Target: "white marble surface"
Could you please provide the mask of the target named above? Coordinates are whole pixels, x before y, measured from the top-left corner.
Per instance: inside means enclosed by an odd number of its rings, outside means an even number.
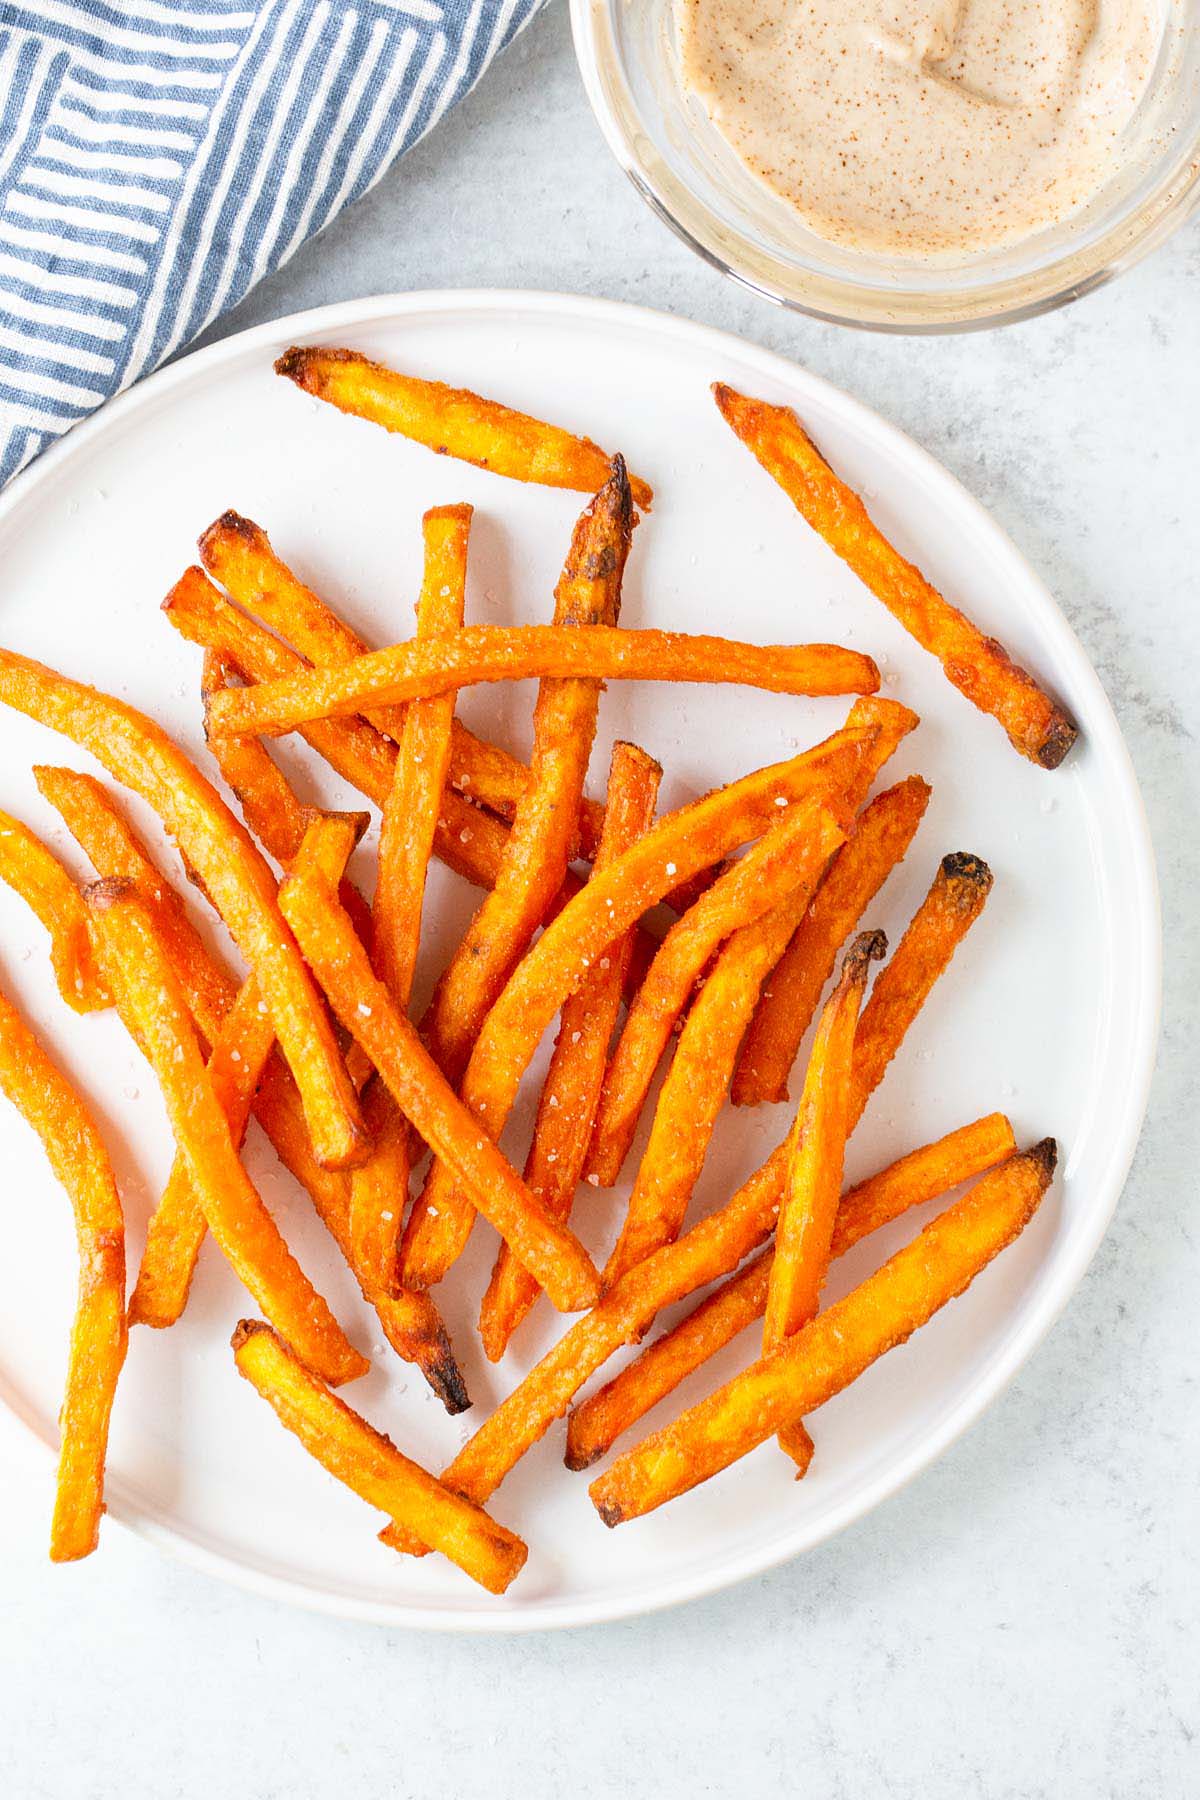
[[[341,297],[415,286],[504,285],[562,288],[634,300],[728,327],[784,351],[867,400],[940,456],[994,512],[1055,588],[1113,695],[1138,768],[1158,848],[1166,927],[1167,987],[1160,1067],[1143,1142],[1114,1226],[1081,1292],[1010,1392],[939,1466],[856,1528],[802,1561],[711,1600],[641,1622],[510,1642],[427,1638],[331,1622],[257,1601],[175,1566],[115,1528],[91,1563],[55,1571],[42,1562],[47,1496],[0,1474],[0,1791],[19,1800],[111,1800],[137,1790],[160,1800],[301,1800],[352,1792],[358,1800],[453,1796],[796,1793],[850,1800],[1186,1798],[1200,1792],[1200,1699],[1195,1214],[1200,1141],[1196,680],[1200,676],[1199,223],[1118,284],[1067,311],[993,335],[921,341],[866,337],[783,316],[712,275],[655,221],[609,160],[576,82],[564,11],[558,5],[534,24],[470,102],[384,184],[239,310],[224,330]]]

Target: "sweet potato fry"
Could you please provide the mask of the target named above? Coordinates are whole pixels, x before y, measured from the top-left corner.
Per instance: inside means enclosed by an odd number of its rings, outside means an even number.
[[[370,1149],[358,1112],[357,1100],[324,1009],[275,903],[275,884],[265,860],[217,794],[161,728],[129,706],[8,650],[0,650],[0,701],[75,740],[157,811],[259,980],[273,1016],[279,1041],[297,1079],[319,1159],[337,1167],[352,1164]]]
[[[348,662],[373,648],[280,559],[262,528],[234,512],[226,512],[202,534],[198,545],[205,568],[252,617],[271,628],[315,667],[330,667]],[[505,749],[476,737],[460,720],[452,720],[448,779],[452,787],[510,823],[529,779],[529,769]],[[594,855],[603,822],[603,807],[586,799],[581,806],[578,853],[589,860]],[[364,715],[379,731],[399,739],[403,726],[403,710],[368,708]],[[269,679],[267,674],[255,674],[254,679]],[[435,514],[456,509],[436,509]]]
[[[846,844],[834,857],[804,917],[764,989],[741,1052],[731,1094],[735,1106],[787,1100],[789,1074],[839,950],[886,879],[906,853],[927,806],[931,790],[919,776],[912,776],[876,797],[859,817]]]
[[[843,1390],[878,1358],[904,1341],[948,1302],[965,1291],[977,1274],[1025,1228],[1050,1184],[1057,1158],[1054,1139],[1047,1139],[994,1169],[864,1282],[757,1363],[667,1427],[620,1457],[588,1490],[601,1517],[609,1527],[642,1515],[701,1483]]]
[[[213,734],[283,735],[317,719],[351,716],[367,707],[390,706],[481,683],[530,679],[633,680],[738,684],[778,693],[802,695],[871,694],[879,687],[878,669],[870,657],[829,644],[758,646],[710,636],[644,629],[632,631],[598,625],[585,632],[557,626],[470,626],[448,638],[422,642],[414,640],[369,653],[337,668],[308,671],[290,680],[216,694],[207,711],[208,730]]]
[[[939,658],[947,678],[978,708],[996,718],[1017,750],[1036,764],[1051,770],[1061,764],[1078,734],[1073,720],[994,639],[986,636],[895,549],[871,519],[859,496],[833,472],[790,409],[751,399],[718,382],[713,389],[717,405],[729,425],[813,527],[924,649]]]
[[[61,997],[74,1011],[82,1013],[104,1008],[112,1003],[97,970],[91,941],[89,916],[80,891],[66,869],[28,827],[10,815],[0,812],[0,878],[24,899],[49,934],[51,962]]]
[[[207,949],[179,901],[104,788],[91,777],[68,770],[38,767],[34,772],[41,793],[58,809],[100,877],[130,880],[153,901],[156,925],[201,1036],[211,1046],[220,1038],[239,994],[235,978]],[[281,1162],[308,1194],[318,1215],[350,1263],[349,1180],[345,1173],[326,1169],[315,1160],[298,1095],[289,1072],[277,1054],[272,1054],[259,1082],[252,1109]],[[441,1317],[429,1296],[402,1292],[391,1296],[363,1292],[374,1308],[388,1341],[400,1356],[415,1363],[451,1412],[462,1411],[470,1404]],[[183,1277],[184,1293],[191,1276]]]
[[[401,719],[395,775],[383,812],[378,883],[374,904],[373,962],[397,1004],[408,1010],[419,940],[424,892],[450,756],[455,697],[451,694],[409,705]],[[468,542],[472,510],[468,505],[433,508],[423,516],[425,569],[417,611],[417,638],[438,637],[462,627]]]
[[[884,957],[887,940],[881,931],[861,933],[844,959],[841,978],[821,1014],[790,1139],[788,1167],[776,1236],[763,1330],[763,1354],[770,1352],[816,1315],[829,1261],[841,1189],[849,1114],[855,1034],[871,961]],[[812,1458],[812,1441],[802,1421],[795,1421],[781,1433],[780,1444],[804,1475]]]
[[[96,926],[102,967],[120,1014],[150,1062],[163,1094],[171,1126],[211,1232],[241,1281],[307,1362],[335,1385],[365,1372],[368,1365],[346,1338],[325,1303],[297,1265],[242,1166],[203,1058],[180,984],[155,931],[152,914],[132,883],[111,879],[91,885],[86,895]]]
[[[982,910],[992,885],[992,874],[985,861],[968,853],[954,853],[944,858],[930,890],[905,931],[893,955],[875,983],[869,1001],[862,1014],[855,1043],[853,1092],[851,1099],[849,1130],[856,1124],[868,1099],[880,1082],[896,1048],[961,941]]]
[[[274,369],[305,391],[346,412],[368,420],[436,451],[515,480],[594,493],[611,473],[612,459],[593,442],[466,390],[399,372],[352,351],[322,347],[292,347],[278,358]],[[644,481],[631,478],[634,503],[644,511],[650,508],[653,493]]]
[[[435,1154],[443,1158],[467,1189],[471,1200],[506,1238],[560,1310],[576,1310],[591,1303],[597,1291],[596,1271],[575,1236],[541,1208],[490,1138],[471,1118],[371,969],[369,960],[329,884],[308,875],[288,877],[280,891],[280,904],[343,1025],[355,1036],[378,1070],[400,1108]]]
[[[557,1041],[542,1090],[524,1180],[553,1217],[568,1218],[591,1136],[608,1050],[619,1010],[625,970],[634,944],[631,930],[609,948],[563,1007]],[[661,773],[660,765],[635,746],[618,742],[613,750],[603,831],[594,866],[601,872],[643,834],[652,822]],[[479,1328],[486,1355],[494,1362],[502,1357],[512,1334],[534,1304],[539,1290],[529,1274],[502,1244],[482,1305]]]
[[[660,1094],[647,1147],[638,1170],[620,1235],[601,1276],[605,1287],[678,1234],[726,1096],[738,1050],[762,984],[786,944],[822,870],[845,833],[831,812],[811,802],[795,811],[806,815],[806,834],[793,847],[788,869],[769,910],[734,932],[725,943],[690,1010]]]
[[[585,1469],[605,1455],[615,1440],[765,1312],[774,1250],[769,1248],[747,1263],[570,1415],[565,1462],[573,1470]],[[917,1206],[933,1200],[1012,1155],[1017,1147],[1007,1118],[997,1112],[911,1153],[846,1192],[840,1201],[830,1249],[831,1261],[846,1252],[864,1237]]]
[[[577,834],[577,818],[595,731],[600,689],[596,680],[543,680],[535,707],[529,785],[519,804],[497,877],[441,978],[423,1024],[423,1037],[452,1085],[457,1085],[481,1025],[543,920],[562,883]],[[554,626],[567,634],[588,636],[593,629],[617,626],[622,582],[633,530],[633,510],[623,462],[617,457],[613,474],[578,520],[555,596]],[[419,1228],[423,1214],[419,1204],[414,1214]]]
[[[103,1504],[104,1471],[111,1409],[126,1350],[124,1224],[121,1203],[103,1142],[87,1106],[12,1003],[0,992],[0,1088],[41,1138],[52,1169],[72,1201],[78,1245],[79,1280],[60,1423],[61,1444],[50,1546],[51,1560],[66,1561],[86,1556],[96,1547]]]
[[[763,834],[780,806],[805,797],[821,798],[844,791],[876,741],[878,727],[842,730],[808,753],[750,775],[667,816],[564,906],[513,974],[480,1033],[464,1078],[462,1097],[482,1129],[498,1140],[524,1073],[547,1026],[599,958],[673,884],[718,861],[738,845]],[[430,1286],[442,1277],[469,1237],[473,1212],[449,1174],[434,1167],[425,1187],[425,1206],[452,1211],[454,1234],[438,1223],[436,1260],[423,1258],[420,1242],[406,1238],[405,1272],[412,1286]]]
[[[604,1078],[601,1101],[588,1158],[588,1173],[600,1187],[614,1185],[631,1144],[656,1068],[705,968],[722,943],[775,907],[799,887],[814,884],[845,832],[830,808],[807,801],[785,809],[743,857],[733,862],[686,914],[670,929],[631,1003],[625,1024]]]
[[[475,1506],[452,1494],[330,1391],[268,1327],[256,1321],[242,1321],[231,1339],[238,1370],[272,1407],[284,1426],[296,1435],[310,1454],[327,1470],[367,1502],[420,1536],[423,1543],[441,1552],[490,1592],[502,1593],[522,1567],[528,1553],[522,1541]]]

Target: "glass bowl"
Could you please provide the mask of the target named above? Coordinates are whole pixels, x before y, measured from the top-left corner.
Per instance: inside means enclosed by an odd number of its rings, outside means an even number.
[[[716,268],[769,299],[829,321],[908,333],[972,329],[1039,314],[1092,290],[1131,265],[1184,220],[1200,198],[1200,15],[1194,0],[1167,0],[1165,39],[1145,97],[1123,140],[1124,153],[1105,185],[1086,207],[1029,239],[950,262],[926,263],[847,249],[821,240],[746,170],[710,122],[700,101],[684,93],[680,79],[671,0],[570,0],[575,49],[590,103],[614,156],[652,207],[680,237]]]

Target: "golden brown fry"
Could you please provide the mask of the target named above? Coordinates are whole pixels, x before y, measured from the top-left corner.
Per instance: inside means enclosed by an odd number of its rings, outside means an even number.
[[[291,347],[277,359],[274,370],[301,388],[347,413],[364,418],[438,452],[520,481],[593,493],[608,478],[613,460],[593,442],[464,389],[402,373],[349,350],[321,347]],[[642,480],[631,478],[633,497],[640,510],[649,510],[653,492]]]
[[[398,1106],[438,1157],[443,1157],[469,1191],[471,1200],[508,1240],[560,1310],[571,1311],[590,1304],[598,1290],[595,1269],[575,1236],[540,1207],[487,1134],[471,1118],[373,972],[367,956],[329,885],[313,876],[291,876],[280,889],[280,904],[343,1025],[356,1037],[387,1084]]]
[[[840,1196],[849,1114],[855,1033],[871,961],[884,957],[887,937],[880,931],[861,933],[845,958],[840,981],[823,1009],[809,1061],[803,1092],[790,1138],[788,1167],[778,1225],[764,1322],[763,1353],[767,1354],[816,1315],[829,1261]],[[796,1420],[781,1433],[780,1445],[796,1462],[800,1476],[807,1471],[813,1452],[812,1441],[802,1421]]]
[[[347,1340],[327,1306],[300,1269],[242,1167],[191,1022],[180,983],[156,934],[152,914],[132,883],[110,879],[90,886],[86,894],[96,924],[102,967],[122,1017],[151,1064],[163,1094],[173,1131],[212,1234],[242,1282],[307,1362],[335,1385],[365,1372],[369,1365]]]
[[[992,885],[992,874],[985,861],[968,853],[954,853],[944,858],[930,890],[908,926],[885,969],[880,974],[861,1018],[856,1039],[849,1130],[856,1124],[868,1099],[883,1077],[896,1048],[961,941],[982,910]]]
[[[771,692],[798,695],[872,694],[879,685],[878,668],[868,656],[830,644],[757,646],[707,635],[596,626],[585,633],[560,626],[469,626],[452,637],[424,642],[412,640],[370,653],[339,667],[302,673],[289,680],[220,693],[211,699],[206,726],[212,735],[243,734],[282,735],[316,719],[350,716],[368,707],[391,706],[480,683],[530,679],[629,680],[739,684]]]
[[[557,1041],[542,1090],[524,1180],[553,1217],[568,1218],[591,1136],[610,1041],[618,1014],[626,967],[633,948],[632,930],[610,948],[563,1007]],[[603,831],[594,866],[601,872],[643,834],[652,822],[661,773],[660,765],[635,746],[618,742],[613,749]],[[500,1360],[514,1331],[533,1305],[540,1290],[504,1244],[498,1255],[481,1308],[480,1335],[489,1360]]]
[[[964,1292],[976,1275],[1025,1228],[1051,1182],[1057,1157],[1054,1139],[1047,1139],[987,1175],[863,1283],[764,1358],[664,1429],[623,1455],[588,1489],[601,1518],[610,1526],[641,1516],[713,1476],[762,1442],[841,1392],[878,1358],[904,1341],[949,1301]]]
[[[762,1314],[766,1303],[774,1251],[769,1248],[752,1259],[571,1414],[565,1462],[573,1470],[585,1469],[606,1454],[613,1442]],[[831,1261],[910,1209],[936,1199],[961,1182],[986,1171],[1014,1153],[1017,1147],[1007,1117],[998,1113],[979,1120],[911,1153],[844,1193],[838,1210],[830,1251]]]
[[[112,1004],[97,969],[91,941],[88,911],[78,888],[66,869],[28,827],[7,813],[0,812],[0,878],[24,899],[49,934],[51,962],[61,997],[74,1011],[82,1013],[103,1008]]]
[[[803,836],[793,840],[787,873],[775,892],[771,908],[734,932],[724,945],[689,1012],[657,1103],[649,1141],[637,1173],[622,1229],[601,1277],[605,1288],[664,1243],[676,1238],[705,1158],[720,1109],[724,1103],[740,1043],[762,985],[804,911],[819,875],[846,832],[829,809],[812,802],[793,810],[805,816]]]
[[[872,521],[859,496],[833,472],[790,409],[745,397],[719,382],[712,389],[722,416],[805,518],[923,648],[938,658],[948,679],[979,709],[996,717],[1019,753],[1047,769],[1058,767],[1074,743],[1078,729],[1068,715],[994,639],[986,636],[927,581],[916,567],[903,558]]]
[[[877,739],[878,727],[842,730],[811,751],[748,776],[665,817],[608,868],[594,877],[549,925],[512,976],[479,1035],[464,1079],[462,1097],[484,1131],[498,1139],[510,1112],[519,1083],[547,1026],[599,958],[675,882],[715,863],[740,844],[763,834],[781,806],[806,797],[822,798],[845,790]],[[442,1277],[469,1237],[473,1214],[450,1174],[435,1167],[425,1187],[425,1209],[438,1208],[435,1256],[424,1258],[420,1242],[406,1238],[406,1272],[411,1285],[430,1286]],[[451,1214],[452,1232],[440,1218],[443,1208]]]
[[[56,807],[102,878],[124,878],[153,900],[156,924],[201,1036],[211,1045],[217,1042],[239,995],[236,980],[205,946],[175,894],[101,784],[88,776],[68,770],[39,767],[34,772],[41,793]],[[274,1053],[268,1060],[253,1101],[253,1111],[282,1163],[311,1197],[315,1210],[350,1263],[349,1180],[345,1173],[326,1169],[315,1160],[296,1088],[283,1061]],[[403,1293],[391,1296],[363,1292],[374,1308],[390,1345],[404,1358],[414,1362],[451,1412],[463,1411],[470,1403],[441,1318],[429,1296]]]
[[[0,992],[0,1087],[40,1137],[53,1170],[72,1202],[78,1243],[79,1280],[60,1423],[61,1445],[50,1546],[51,1560],[68,1561],[88,1555],[96,1547],[103,1504],[104,1472],[111,1408],[126,1349],[124,1224],[121,1203],[103,1142],[87,1106],[11,1002]]]
[[[782,810],[761,838],[739,859],[735,860],[668,933],[631,1002],[626,1021],[604,1079],[602,1097],[588,1157],[588,1173],[600,1187],[614,1185],[630,1146],[657,1066],[701,976],[722,943],[772,909],[800,886],[813,884],[845,832],[830,808],[803,803]]]
[[[270,869],[248,835],[211,787],[162,729],[128,705],[10,651],[0,650],[0,700],[87,748],[117,778],[137,792],[160,816],[259,980],[273,1016],[279,1041],[296,1077],[319,1158],[333,1166],[346,1166],[365,1155],[369,1147],[359,1117],[357,1100],[324,1009],[296,947],[279,916]]]
[[[858,819],[845,846],[835,855],[807,911],[764,990],[741,1052],[731,1094],[735,1106],[787,1100],[789,1074],[839,950],[886,879],[906,853],[927,806],[931,791],[924,779],[913,775],[876,797]]]
[[[239,605],[275,632],[314,667],[337,666],[365,653],[371,646],[354,631],[279,558],[262,528],[235,512],[226,512],[201,535],[199,546],[204,566]],[[510,822],[529,780],[529,769],[506,750],[476,737],[459,719],[452,720],[448,780],[453,788]],[[590,860],[599,841],[604,808],[586,799],[581,807],[579,854]],[[368,708],[364,715],[379,731],[399,738],[403,727],[403,710]],[[455,512],[454,508],[435,508],[434,515]]]
[[[318,810],[301,802],[284,774],[258,738],[232,737],[213,741],[209,747],[224,782],[237,799],[248,828],[271,857],[286,869],[297,855],[307,826]],[[238,672],[231,660],[215,650],[205,650],[201,689],[203,699],[227,686]],[[361,893],[347,877],[342,880],[340,896],[361,935],[370,933],[371,911]],[[357,820],[359,839],[370,823],[367,813],[347,815]]]
[[[421,1029],[432,1055],[453,1085],[457,1085],[482,1023],[543,920],[562,883],[577,834],[577,817],[593,741],[601,687],[595,680],[543,680],[536,701],[529,785],[519,804],[494,888],[487,894],[439,982]],[[578,519],[555,595],[554,627],[578,635],[618,623],[623,575],[633,530],[633,510],[623,462],[617,457],[613,475]],[[424,1214],[418,1203],[418,1230]]]
[[[268,1327],[256,1321],[242,1321],[231,1339],[238,1368],[313,1456],[323,1467],[368,1503],[386,1513],[450,1559],[489,1591],[502,1594],[523,1565],[528,1552],[520,1539],[476,1507],[451,1493],[330,1391]]]

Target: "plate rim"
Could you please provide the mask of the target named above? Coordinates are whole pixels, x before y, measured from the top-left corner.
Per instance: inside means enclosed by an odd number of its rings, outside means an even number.
[[[785,355],[729,331],[642,305],[550,290],[511,288],[439,288],[379,294],[335,302],[269,320],[187,353],[109,401],[52,445],[0,495],[0,527],[56,479],[66,464],[175,388],[201,380],[284,337],[404,320],[420,314],[521,312],[641,330],[756,364],[766,378],[808,388],[865,434],[899,455],[925,479],[941,485],[1025,588],[1037,596],[1056,655],[1087,690],[1116,779],[1120,814],[1135,849],[1129,867],[1138,930],[1130,976],[1137,998],[1124,1114],[1103,1184],[1089,1199],[1089,1229],[1080,1232],[1065,1271],[1033,1303],[978,1382],[938,1426],[823,1521],[733,1554],[715,1568],[665,1578],[641,1598],[626,1591],[609,1599],[537,1600],[525,1611],[518,1598],[487,1609],[459,1611],[438,1603],[365,1600],[271,1571],[214,1548],[117,1492],[109,1496],[108,1518],[185,1563],[252,1594],[336,1617],[409,1629],[504,1635],[589,1625],[648,1615],[713,1594],[792,1560],[861,1520],[939,1459],[1005,1390],[1051,1329],[1075,1293],[1103,1240],[1126,1182],[1148,1107],[1160,1028],[1162,976],[1162,922],[1155,854],[1145,806],[1128,746],[1097,670],[1050,590],[992,514],[942,462],[874,408]],[[54,1454],[31,1421],[1,1404],[0,1417],[16,1426],[20,1442],[40,1446],[42,1463]]]

